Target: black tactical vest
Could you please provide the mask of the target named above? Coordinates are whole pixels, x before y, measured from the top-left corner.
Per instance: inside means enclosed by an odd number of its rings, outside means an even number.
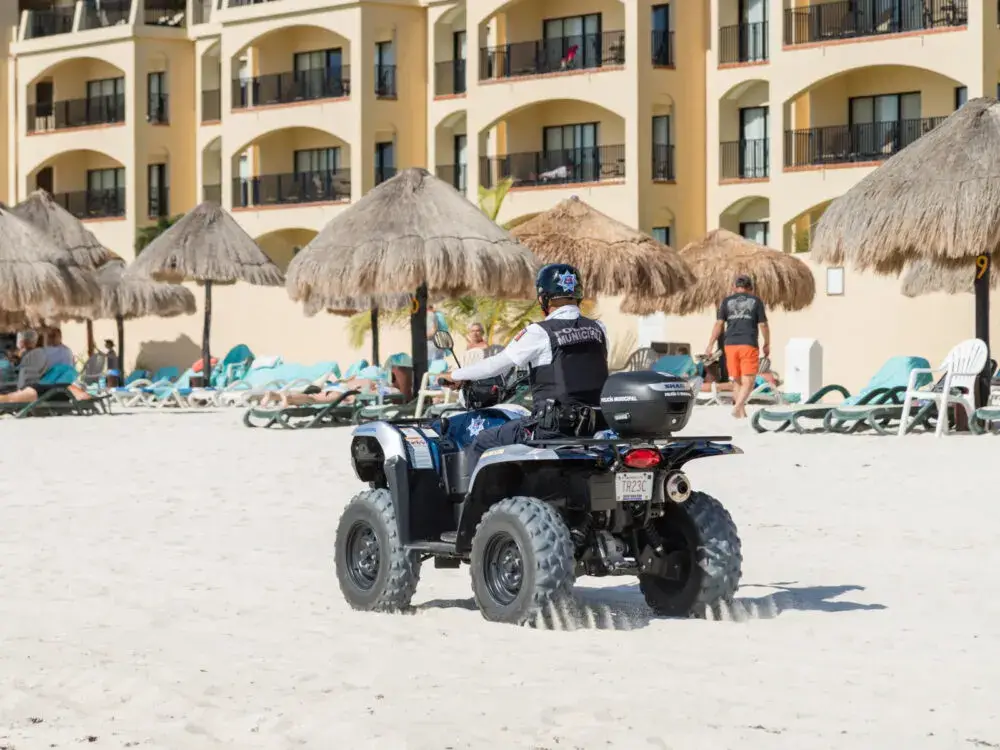
[[[536,408],[549,399],[563,405],[583,405],[596,407],[600,405],[600,393],[608,377],[607,354],[607,343],[603,329],[595,321],[581,316],[575,319],[548,319],[537,324],[545,331],[549,338],[553,356],[551,364],[530,368],[530,382],[533,402]]]

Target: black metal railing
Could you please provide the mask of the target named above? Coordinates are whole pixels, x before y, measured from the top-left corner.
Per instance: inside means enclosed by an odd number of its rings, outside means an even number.
[[[586,34],[522,42],[514,42],[495,47],[483,47],[480,51],[480,80],[515,78],[621,65],[625,63],[625,31],[609,31],[597,34]]]
[[[81,219],[120,217],[125,216],[125,188],[99,190],[86,190],[53,194],[54,201],[75,217]]]
[[[925,0],[916,3],[905,0],[843,0],[784,10],[784,45],[796,45],[842,39],[892,34],[929,29],[962,26],[968,23],[968,0]]]
[[[654,144],[652,148],[652,179],[655,181],[671,181],[676,179],[674,149],[674,145],[658,144]]]
[[[374,174],[375,185],[378,185],[390,179],[396,175],[397,171],[396,167],[392,166],[381,166],[383,167],[375,166],[375,176]]]
[[[221,185],[217,184],[207,184],[203,186],[203,201],[210,201],[215,203],[221,205],[222,199]],[[240,182],[238,179],[234,181],[234,185]]]
[[[147,207],[147,214],[148,218],[157,218],[164,217],[169,215],[169,188],[165,187],[160,188],[156,187],[150,187],[148,196]]]
[[[489,188],[506,178],[512,178],[514,187],[547,186],[551,185],[604,182],[625,179],[625,145],[604,145],[591,147],[510,154],[494,158],[481,157],[480,183],[485,187]]]
[[[765,61],[769,59],[768,50],[768,22],[753,22],[719,28],[719,64],[728,64]]]
[[[243,207],[288,204],[301,204],[345,200],[350,198],[350,174],[348,169],[264,175],[247,178],[234,178],[233,183],[233,207]]]
[[[169,124],[169,95],[165,94],[156,94],[149,97],[147,118],[149,123],[156,124]]]
[[[670,31],[654,30],[651,34],[651,49],[652,65],[659,67],[674,67],[674,32]]]
[[[202,104],[201,123],[221,121],[221,92],[219,89],[202,91]]]
[[[763,179],[769,177],[769,140],[765,138],[759,139],[745,139],[733,142],[726,142],[720,143],[720,179],[726,180],[749,179]]]
[[[269,74],[243,79],[233,79],[232,84],[232,109],[242,109],[254,106],[263,106],[331,98],[340,98],[350,95],[349,66]]]
[[[785,132],[784,167],[818,166],[832,164],[881,161],[895,154],[943,122],[945,117],[928,118],[812,128]]]
[[[466,60],[460,59],[435,63],[435,96],[443,96],[463,94],[466,92]]]
[[[375,93],[377,98],[390,99],[396,98],[397,94],[397,82],[396,73],[397,67],[394,65],[375,65]]]
[[[117,26],[127,24],[130,16],[132,0],[102,0],[101,4],[84,3],[80,24],[80,29],[85,30]]]
[[[450,184],[462,193],[466,192],[467,186],[467,167],[464,163],[457,165],[438,165],[436,168],[436,176],[440,179]]]
[[[41,10],[29,10],[28,22],[25,32],[25,39],[32,39],[73,32],[73,27],[75,12],[74,6],[58,7]]]
[[[182,28],[186,26],[186,0],[144,0],[145,4],[142,20],[145,25],[160,26],[175,28]]]
[[[125,95],[112,95],[85,99],[65,100],[47,103],[29,104],[27,108],[27,133],[37,133],[55,131],[64,129],[97,125],[121,123],[125,121]]]

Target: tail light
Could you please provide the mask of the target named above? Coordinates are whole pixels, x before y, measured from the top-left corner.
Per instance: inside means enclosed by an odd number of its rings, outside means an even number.
[[[647,448],[639,448],[628,451],[623,458],[623,463],[628,467],[634,469],[649,469],[658,466],[661,462],[661,456],[658,450]]]

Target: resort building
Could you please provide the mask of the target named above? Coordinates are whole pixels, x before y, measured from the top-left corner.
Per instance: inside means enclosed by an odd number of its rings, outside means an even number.
[[[1,45],[0,134],[8,148],[0,166],[0,199],[13,204],[38,187],[49,191],[113,251],[130,259],[137,231],[208,199],[221,202],[282,268],[339,210],[402,167],[425,166],[475,200],[478,188],[510,176],[515,182],[499,217],[502,222],[541,212],[572,195],[678,249],[718,225],[808,260],[809,230],[827,205],[893,153],[922,136],[971,96],[995,95],[1000,74],[1000,39],[996,4],[963,0],[844,0],[811,4],[756,0],[514,0],[361,0],[9,0],[0,4]],[[972,331],[972,298],[908,300],[899,295],[898,283],[817,267],[817,302],[806,312],[773,316],[775,364],[789,335],[817,337],[825,347],[827,376],[857,386],[890,354],[913,353],[935,358]],[[215,294],[214,351],[243,341],[256,351],[305,360],[349,356],[343,321],[323,314],[308,320],[283,290],[237,286]],[[713,315],[639,321],[619,314],[613,300],[600,309],[615,335],[689,343],[700,352]],[[200,320],[195,318],[130,323],[131,338],[147,358],[171,357],[199,340]],[[407,348],[405,332],[386,332],[383,346]],[[68,325],[67,336],[78,349],[82,338]]]

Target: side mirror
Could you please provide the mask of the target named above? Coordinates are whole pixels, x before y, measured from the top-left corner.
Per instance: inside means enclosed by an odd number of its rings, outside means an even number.
[[[449,352],[453,351],[454,341],[450,333],[445,331],[437,331],[432,338],[433,343],[439,350]]]

